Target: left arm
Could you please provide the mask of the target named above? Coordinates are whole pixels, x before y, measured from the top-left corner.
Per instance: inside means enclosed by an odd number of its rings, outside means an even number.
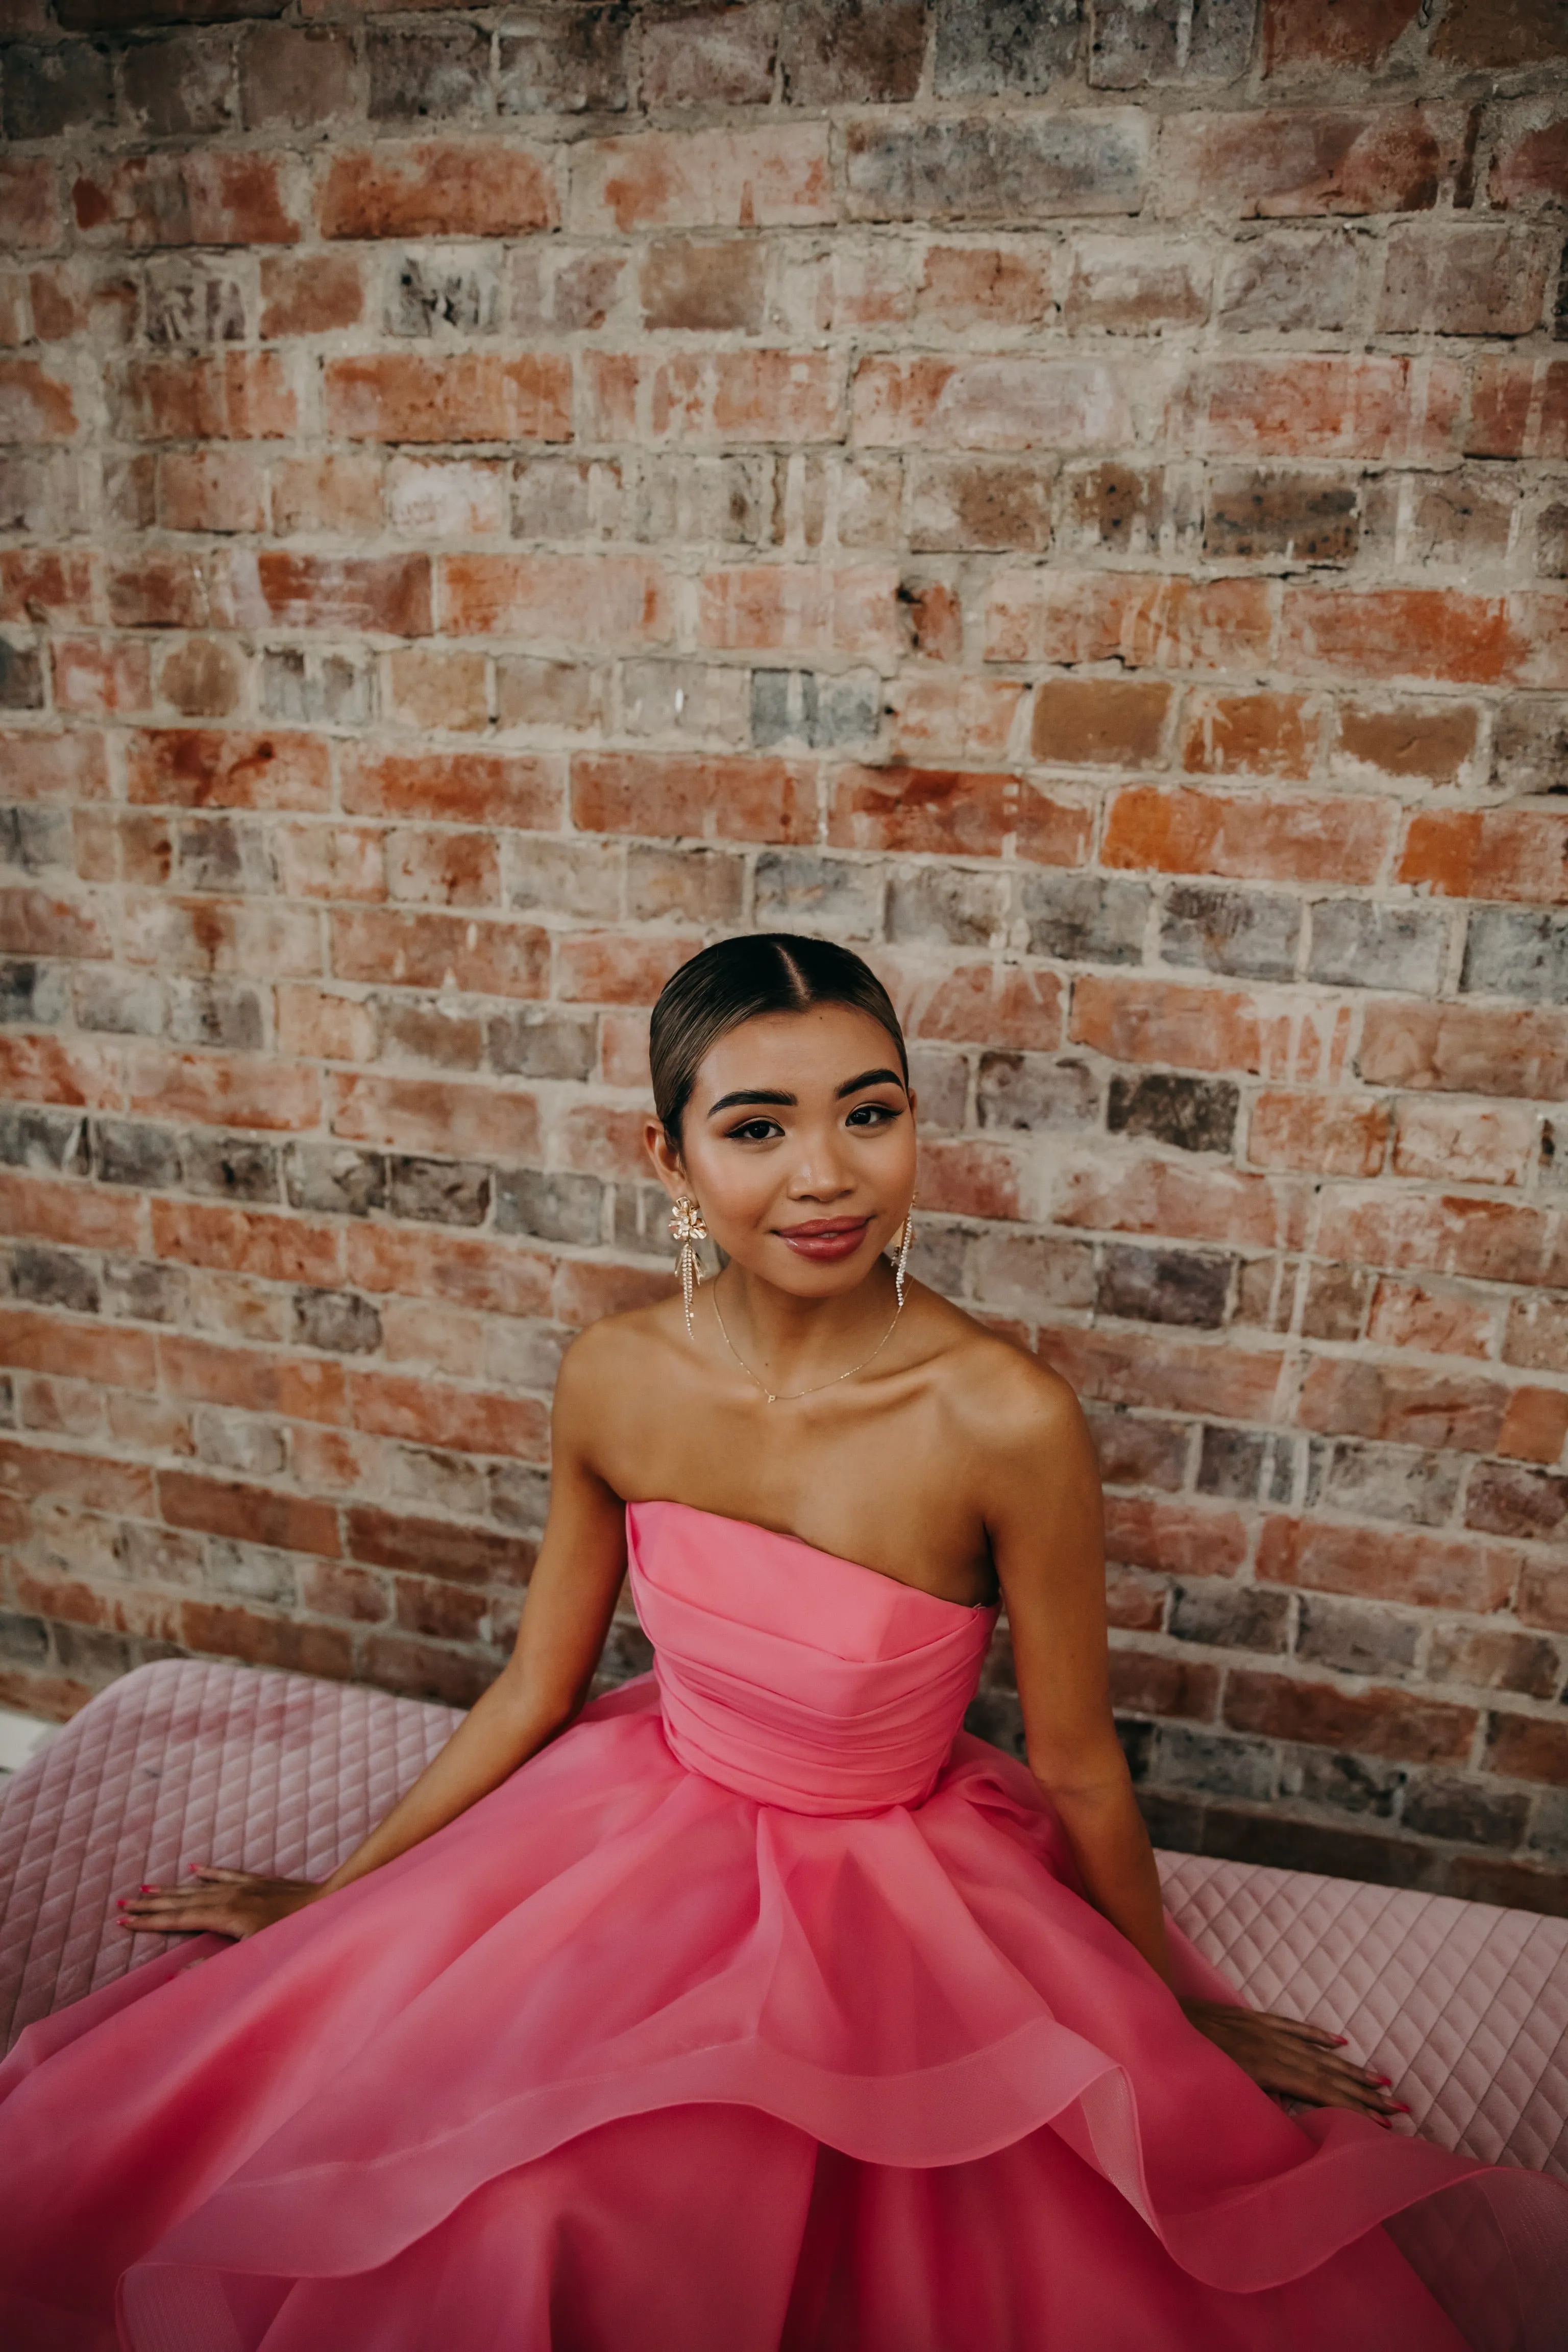
[[[1158,1874],[1111,1713],[1101,1491],[1092,1440],[1071,1389],[1052,1374],[1030,1373],[1026,1393],[990,1418],[992,1431],[1000,1432],[999,1456],[988,1468],[987,1530],[1008,1613],[1029,1766],[1061,1822],[1089,1898],[1169,1984],[1171,1965]],[[1384,2120],[1396,2109],[1384,2082],[1340,2054],[1341,2039],[1309,2025],[1226,2004],[1184,2001],[1187,2018],[1265,2087],[1319,2104],[1352,2106]]]

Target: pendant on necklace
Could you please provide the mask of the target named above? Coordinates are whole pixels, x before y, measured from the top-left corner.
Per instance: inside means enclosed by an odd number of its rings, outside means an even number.
[[[764,1390],[765,1402],[770,1406],[777,1401],[775,1392],[769,1392]]]

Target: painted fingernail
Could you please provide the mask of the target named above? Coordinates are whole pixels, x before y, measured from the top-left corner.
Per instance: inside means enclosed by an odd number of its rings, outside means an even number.
[[[1335,2046],[1348,2046],[1348,2037],[1343,2035],[1335,2035],[1329,2037]]]
[[[1410,2107],[1403,2103],[1391,2103],[1394,2106],[1394,2111],[1401,2114],[1409,2115],[1411,2111]]]

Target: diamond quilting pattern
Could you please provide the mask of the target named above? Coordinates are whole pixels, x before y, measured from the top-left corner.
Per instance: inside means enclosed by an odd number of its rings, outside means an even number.
[[[1188,1855],[1165,1854],[1159,1861],[1167,1907],[1180,1927],[1251,2005],[1321,2021],[1345,2033],[1358,2056],[1380,2061],[1422,2137],[1489,2161],[1516,2163],[1568,2179],[1568,1922],[1416,1893]]]
[[[142,1879],[170,1879],[193,1859],[301,1877],[326,1875],[421,1772],[459,1719],[453,1710],[279,1673],[176,1660],[138,1668],[99,1696],[11,1781],[0,1804],[0,2013],[7,2045],[25,2026],[164,1949],[162,1939],[126,1938],[114,1924],[114,1896]],[[1424,2137],[1480,2157],[1568,2176],[1568,1923],[1424,1895],[1194,1856],[1160,1856],[1166,1903],[1179,1926],[1249,2003],[1331,2022],[1363,2058],[1379,2057]]]
[[[0,1807],[0,2018],[7,2047],[26,2025],[166,1948],[168,1938],[129,1938],[115,1924],[114,1897],[143,1880],[171,1880],[195,1859],[292,1876],[325,1876],[413,1781],[460,1719],[453,1710],[292,1675],[176,1660],[138,1668],[99,1696],[10,1781]]]

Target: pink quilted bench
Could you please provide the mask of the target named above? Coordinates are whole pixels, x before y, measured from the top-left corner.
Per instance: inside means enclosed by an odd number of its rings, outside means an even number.
[[[452,1710],[299,1676],[242,1667],[169,1661],[138,1668],[100,1695],[12,1780],[0,1802],[0,2019],[7,2047],[25,2026],[164,1949],[160,1938],[129,1938],[114,1926],[114,1895],[144,1879],[167,1880],[196,1858],[281,1875],[326,1875],[434,1756],[458,1719]],[[1326,1877],[1177,1854],[1160,1856],[1166,1901],[1175,1920],[1249,2002],[1333,2023],[1361,2057],[1381,2059],[1419,2133],[1449,2147],[1568,2178],[1568,1921]]]

